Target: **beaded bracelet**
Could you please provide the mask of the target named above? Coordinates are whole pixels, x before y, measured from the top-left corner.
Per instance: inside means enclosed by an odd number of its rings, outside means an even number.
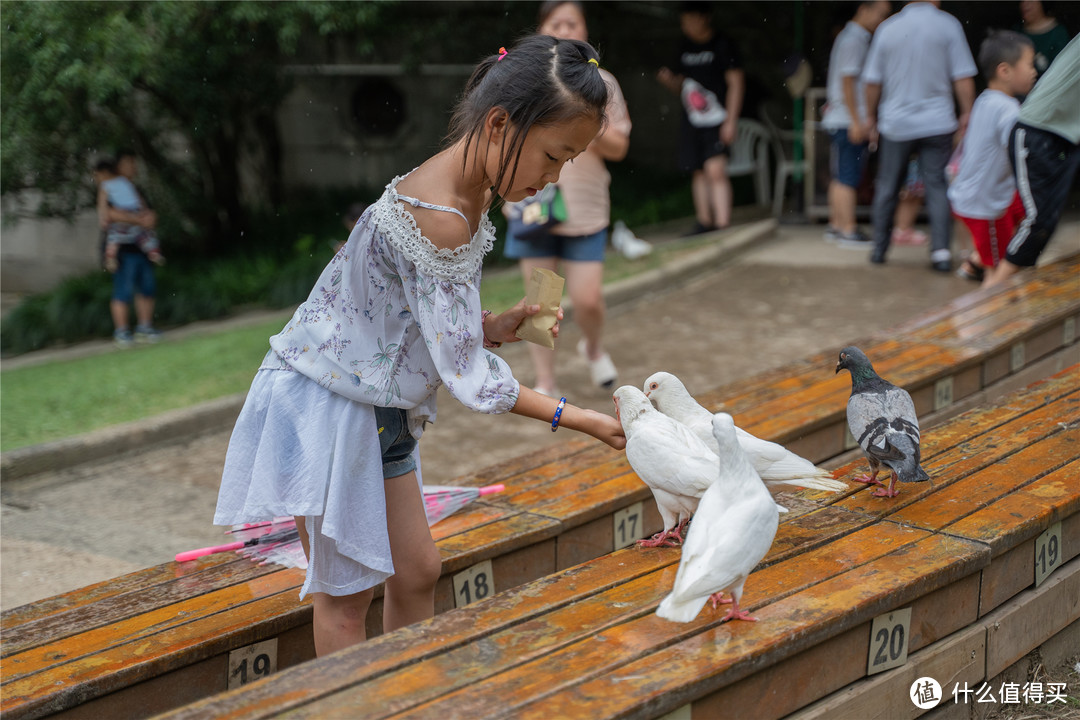
[[[567,401],[567,397],[562,397],[559,402],[552,421],[551,428],[552,432],[557,431],[563,410]]]
[[[491,311],[483,310],[482,313],[482,325],[483,347],[486,348],[492,349],[501,347],[502,342],[496,342],[489,340],[484,329],[484,325],[488,316],[492,315]]]

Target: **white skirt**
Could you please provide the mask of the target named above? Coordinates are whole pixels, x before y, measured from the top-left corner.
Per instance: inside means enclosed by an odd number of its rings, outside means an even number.
[[[346,596],[373,587],[394,574],[389,541],[381,454],[374,408],[337,395],[296,371],[263,369],[257,373],[234,428],[227,453],[214,523],[224,525],[263,521],[282,515],[306,516],[312,552],[300,598],[313,591]]]

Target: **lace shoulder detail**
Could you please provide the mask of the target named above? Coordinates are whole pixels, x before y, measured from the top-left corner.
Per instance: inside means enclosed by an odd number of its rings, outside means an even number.
[[[374,205],[373,214],[379,232],[383,234],[389,243],[424,272],[455,283],[462,283],[474,280],[481,266],[483,258],[493,247],[495,229],[487,214],[483,215],[478,229],[468,244],[452,249],[439,249],[421,233],[412,214],[406,210],[396,191],[396,186],[403,176],[398,176],[388,184],[384,193]]]

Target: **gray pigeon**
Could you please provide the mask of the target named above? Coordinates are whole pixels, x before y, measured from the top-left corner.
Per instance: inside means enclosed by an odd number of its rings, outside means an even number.
[[[900,493],[894,489],[896,482],[923,482],[931,479],[920,465],[920,434],[916,412],[910,394],[880,377],[865,354],[855,346],[847,346],[840,352],[836,372],[846,369],[851,373],[852,390],[847,407],[847,418],[850,431],[864,452],[870,464],[871,474],[855,479],[859,482],[882,485],[877,476],[883,464],[893,471],[889,486],[880,488],[872,494],[881,497],[894,497]]]

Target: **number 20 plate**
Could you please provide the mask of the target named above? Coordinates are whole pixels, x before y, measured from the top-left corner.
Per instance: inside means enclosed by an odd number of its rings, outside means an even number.
[[[872,623],[867,673],[869,675],[904,665],[907,659],[910,630],[911,608],[907,607],[878,616]]]

